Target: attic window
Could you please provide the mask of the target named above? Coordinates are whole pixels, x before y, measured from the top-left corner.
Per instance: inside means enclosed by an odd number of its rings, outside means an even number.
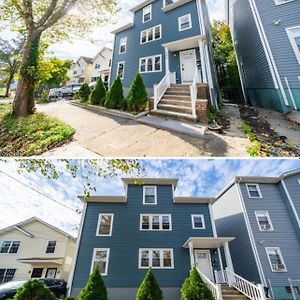
[[[148,205],[156,205],[157,203],[157,199],[156,186],[144,186],[143,189],[143,204]]]
[[[246,184],[248,192],[249,197],[252,198],[262,198],[261,192],[259,188],[259,185],[257,184]]]
[[[54,253],[55,251],[56,245],[56,241],[49,241],[47,246],[46,253]]]
[[[151,20],[152,18],[152,5],[150,5],[146,7],[143,10],[143,23],[145,23]]]

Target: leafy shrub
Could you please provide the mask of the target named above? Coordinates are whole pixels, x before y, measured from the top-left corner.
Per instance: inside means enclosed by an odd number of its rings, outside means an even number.
[[[101,105],[103,106],[105,102],[106,92],[106,90],[102,80],[101,76],[100,76],[95,87],[92,91],[90,95],[90,103],[94,105]]]
[[[82,102],[87,102],[89,98],[90,92],[91,92],[90,89],[89,85],[86,83],[85,83],[80,87],[79,91],[79,95]]]
[[[77,90],[74,95],[74,99],[79,100],[80,99],[80,95],[79,90]]]
[[[54,294],[46,287],[44,283],[38,280],[29,280],[19,289],[13,299],[14,300],[41,300],[39,299],[48,300],[56,300],[56,298]]]
[[[110,108],[115,108],[126,109],[126,101],[124,101],[123,91],[122,82],[119,76],[114,80],[114,81],[107,94],[106,98],[105,107]]]
[[[214,300],[214,298],[211,292],[202,280],[198,272],[194,266],[189,276],[184,282],[181,289],[181,300]]]
[[[92,273],[89,278],[85,287],[81,291],[77,299],[78,300],[108,300],[107,290],[105,286],[104,282],[101,276],[99,265],[96,265]]]
[[[49,103],[48,93],[47,89],[43,89],[38,99],[38,103],[43,103],[41,104],[45,103]]]
[[[148,95],[142,78],[139,72],[137,74],[130,88],[127,100],[127,102],[129,110],[134,111],[144,111],[148,102]]]
[[[147,273],[141,284],[139,288],[135,299],[138,300],[162,300],[163,298],[162,290],[160,288],[154,276],[152,269],[150,268]]]

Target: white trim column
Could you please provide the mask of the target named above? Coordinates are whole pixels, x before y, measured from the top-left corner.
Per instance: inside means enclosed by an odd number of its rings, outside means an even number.
[[[203,40],[201,39],[202,40],[198,40],[199,49],[200,55],[201,64],[202,76],[202,81],[203,83],[207,83],[208,82],[207,79],[207,73],[205,61],[204,49]]]
[[[194,250],[193,246],[193,242],[191,240],[189,243],[189,249],[190,257],[191,267],[192,269],[195,265]]]
[[[226,262],[227,267],[230,271],[234,272],[234,269],[231,256],[228,242],[223,243],[224,251]]]
[[[166,73],[165,71],[166,75],[170,70],[169,65],[169,52],[167,47],[165,47],[165,65]]]

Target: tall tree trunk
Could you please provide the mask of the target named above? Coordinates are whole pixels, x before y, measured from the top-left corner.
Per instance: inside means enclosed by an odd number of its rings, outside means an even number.
[[[23,51],[22,61],[19,78],[17,89],[15,97],[13,104],[13,115],[18,116],[25,116],[29,114],[33,114],[35,110],[34,94],[36,79],[37,81],[38,53],[41,33],[33,30],[29,31],[24,47],[24,53]]]
[[[9,97],[9,93],[12,80],[13,80],[14,74],[10,74],[7,82],[6,87],[5,97]]]

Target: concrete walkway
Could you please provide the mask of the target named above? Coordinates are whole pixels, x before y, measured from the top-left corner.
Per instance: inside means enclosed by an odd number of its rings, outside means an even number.
[[[69,104],[68,102],[62,101],[43,105],[37,105],[38,111],[44,112],[50,115],[56,116],[76,129],[74,140],[72,147],[76,144],[77,151],[68,152],[68,145],[61,148],[56,151],[51,151],[51,157],[79,157],[86,156],[80,154],[80,146],[84,153],[86,149],[101,156],[110,157],[183,157],[210,156],[248,156],[245,148],[249,145],[247,138],[225,135],[219,135],[212,133],[207,133],[205,137],[199,138],[177,133],[172,133],[168,131],[159,129],[130,120],[118,117],[99,115],[81,108]]]

